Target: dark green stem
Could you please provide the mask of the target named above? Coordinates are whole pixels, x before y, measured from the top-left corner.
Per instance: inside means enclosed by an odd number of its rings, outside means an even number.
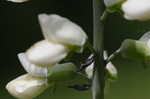
[[[104,5],[103,0],[93,0],[93,16],[94,33],[93,35],[94,39],[94,48],[96,52],[95,63],[95,69],[92,85],[92,93],[93,99],[104,99],[104,95],[105,79],[105,67],[103,55],[103,44],[104,26],[102,22],[101,20],[100,22],[100,17],[103,15],[104,11]]]

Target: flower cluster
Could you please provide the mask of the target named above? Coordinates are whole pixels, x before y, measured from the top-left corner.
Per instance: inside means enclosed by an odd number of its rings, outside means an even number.
[[[67,54],[71,52],[82,52],[85,42],[86,44],[87,36],[85,32],[84,32],[82,28],[68,19],[54,14],[50,15],[44,14],[40,14],[38,18],[42,29],[43,34],[45,39],[36,43],[27,50],[24,52],[18,54],[18,58],[26,71],[28,73],[24,75],[19,77],[12,81],[7,84],[6,89],[14,96],[20,99],[30,99],[35,97],[41,93],[47,88],[54,84],[48,82],[48,76],[53,73],[54,73],[54,71],[58,73],[55,78],[56,78],[58,74],[62,71],[64,72],[71,71],[73,70],[68,67],[74,67],[74,63],[68,63],[60,64],[60,60],[61,61],[66,58]],[[56,69],[60,67],[64,68],[60,70]],[[69,74],[71,72],[68,72],[68,76]],[[66,72],[64,75],[67,74]]]
[[[104,2],[106,6],[110,12],[119,11],[119,10],[123,11],[124,15],[125,18],[129,20],[146,20],[150,19],[150,1],[148,0],[104,0]],[[17,3],[20,3],[28,1],[29,0],[7,0],[9,1]]]

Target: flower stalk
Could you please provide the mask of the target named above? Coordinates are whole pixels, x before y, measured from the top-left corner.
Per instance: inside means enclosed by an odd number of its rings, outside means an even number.
[[[105,9],[104,5],[103,0],[93,0],[93,20],[94,24],[93,22],[94,27],[93,30],[94,28],[93,34],[94,42],[93,40],[94,44],[94,48],[96,52],[95,59],[95,69],[93,78],[92,87],[92,95],[93,99],[104,99],[104,95],[105,79],[104,80],[105,73],[105,65],[103,57],[103,46],[104,46],[103,42],[104,38],[103,39],[104,35],[104,25],[102,21],[101,22],[100,17],[103,15],[104,11],[104,7]]]

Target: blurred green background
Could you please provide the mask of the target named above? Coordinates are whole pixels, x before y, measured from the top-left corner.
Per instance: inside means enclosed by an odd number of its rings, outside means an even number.
[[[8,2],[4,1],[6,0],[0,0],[0,31],[1,37],[0,41],[1,45],[0,51],[1,51],[0,57],[1,61],[0,63],[1,67],[0,72],[0,99],[14,99],[5,89],[5,85],[11,80],[20,75],[25,73],[19,62],[17,58],[17,53],[24,51],[37,41],[43,39],[37,17],[38,13],[48,13],[50,14],[55,13],[68,18],[80,25],[85,30],[89,37],[90,41],[92,41],[92,0],[33,0],[27,3],[19,4]],[[150,76],[149,78],[150,72],[150,66],[145,70],[139,62],[134,62],[120,58],[113,60],[119,72],[119,79],[115,82],[108,86],[105,93],[106,99],[150,99]],[[127,21],[122,18],[119,14],[114,14],[109,16],[106,25],[107,29],[105,29],[105,50],[106,48],[110,54],[117,49],[120,45],[122,41],[126,38],[138,39],[141,35],[150,29],[150,21],[145,22]],[[82,92],[71,89],[66,88],[62,86],[57,88],[55,93],[51,93],[50,89],[46,91],[36,99],[91,99],[91,91],[86,91]]]

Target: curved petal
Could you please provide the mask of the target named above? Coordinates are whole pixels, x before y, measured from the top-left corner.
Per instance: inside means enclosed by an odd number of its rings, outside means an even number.
[[[21,64],[22,64],[23,67],[26,71],[27,72],[31,75],[37,77],[47,77],[48,73],[48,71],[49,67],[43,67],[30,63],[28,59],[27,58],[25,53],[19,53],[18,56],[19,59]]]
[[[24,74],[26,75],[23,75],[9,82],[6,86],[6,88],[10,94],[19,99],[31,99],[37,96],[43,92],[43,91],[49,87],[49,86],[46,79],[41,78],[33,77],[28,74]]]
[[[21,3],[29,1],[27,0],[7,0],[9,1],[17,3]]]
[[[146,20],[150,19],[150,0],[127,0],[124,4],[123,2],[122,9],[124,13],[124,17],[129,20]]]
[[[44,41],[41,41],[35,44],[30,48],[26,51],[26,55],[28,60],[32,63],[40,66],[52,66],[60,61],[66,57],[68,53],[68,50],[64,45],[56,43],[50,42],[46,40],[42,40]]]
[[[51,14],[53,15],[41,14],[39,16],[39,20],[43,33],[44,37],[49,40],[52,41],[61,43],[67,45],[76,46],[80,46],[80,47],[84,45],[86,41],[87,37],[86,33],[85,33],[81,27],[76,24],[72,22],[68,19],[57,15]]]

